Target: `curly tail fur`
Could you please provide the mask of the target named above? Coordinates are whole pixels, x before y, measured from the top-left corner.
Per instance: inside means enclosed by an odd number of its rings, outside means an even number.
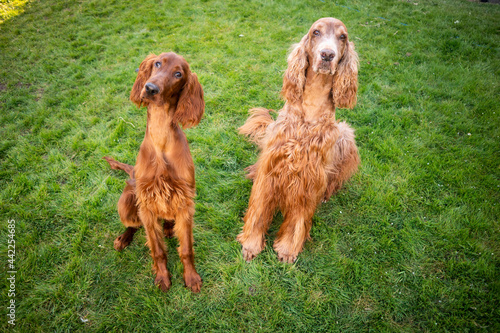
[[[108,156],[106,156],[102,158],[104,159],[109,163],[111,168],[115,170],[122,170],[126,172],[131,178],[131,179],[135,178],[133,176],[133,166],[123,163],[119,162]]]
[[[265,136],[268,125],[274,121],[270,114],[273,110],[262,108],[254,108],[249,111],[250,116],[247,120],[244,125],[239,128],[239,132],[240,134],[248,136],[250,140],[258,145],[262,149],[263,144],[263,140]]]

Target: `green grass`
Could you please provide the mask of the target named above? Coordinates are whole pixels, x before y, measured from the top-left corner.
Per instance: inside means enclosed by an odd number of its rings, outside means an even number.
[[[489,332],[500,331],[500,53],[500,5],[464,1],[358,1],[182,1],[53,1],[31,1],[23,13],[0,23],[0,259],[8,271],[8,219],[16,219],[16,326],[7,323],[8,290],[7,273],[0,275],[0,328],[21,332],[75,331],[172,332],[242,331],[246,332],[355,331],[460,331]],[[346,24],[360,57],[358,106],[352,110],[337,110],[337,118],[347,120],[355,129],[363,166],[343,190],[316,211],[311,237],[294,265],[279,263],[271,246],[282,218],[278,213],[270,230],[265,250],[251,263],[244,262],[235,238],[241,229],[251,187],[242,170],[257,160],[257,149],[236,133],[251,107],[281,108],[279,95],[289,47],[299,41],[316,19],[327,16],[339,17]],[[186,131],[196,166],[197,194],[194,236],[196,266],[204,282],[201,294],[192,294],[182,284],[182,267],[176,252],[177,240],[167,240],[173,288],[164,294],[153,285],[151,261],[142,229],[130,247],[118,254],[113,248],[113,239],[123,230],[115,207],[126,179],[124,174],[111,170],[101,157],[105,155],[133,164],[145,131],[146,109],[137,109],[128,99],[138,65],[147,54],[174,51],[186,57],[205,90],[206,114],[198,127]]]
[[[0,1],[0,24],[9,19],[18,15],[22,13],[25,7],[29,0],[4,0]]]

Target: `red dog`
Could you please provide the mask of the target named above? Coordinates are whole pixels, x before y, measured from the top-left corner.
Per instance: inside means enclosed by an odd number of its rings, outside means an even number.
[[[290,54],[283,82],[282,94],[287,101],[274,122],[267,109],[252,109],[250,117],[240,129],[240,133],[249,136],[262,150],[257,163],[249,168],[249,176],[254,181],[242,232],[237,238],[242,245],[243,257],[250,262],[265,246],[264,235],[268,228],[276,208],[280,208],[284,217],[284,221],[278,233],[274,246],[280,260],[286,262],[294,262],[309,234],[315,210],[322,200],[328,200],[358,168],[359,158],[353,131],[345,122],[338,123],[335,119],[335,108],[353,108],[356,102],[357,87],[358,57],[353,43],[349,41],[346,27],[341,21],[331,18],[323,18],[314,23],[308,32]]]
[[[153,261],[153,268],[156,273],[155,283],[164,291],[168,290],[171,284],[168,270],[165,244],[163,237],[175,234],[179,241],[178,251],[184,268],[184,284],[194,292],[199,292],[203,283],[194,266],[193,236],[192,230],[193,225],[195,186],[194,166],[186,137],[178,124],[181,123],[185,129],[198,124],[204,112],[203,90],[195,74],[191,72],[188,63],[180,56],[173,53],[164,53],[158,56],[150,55],[142,62],[130,96],[131,101],[138,106],[147,105],[147,126],[145,136],[140,148],[135,167],[118,162],[109,157],[105,157],[112,168],[126,171],[131,176],[118,202],[118,211],[122,222],[128,229],[114,241],[114,248],[119,251],[128,246],[139,227],[144,226]]]

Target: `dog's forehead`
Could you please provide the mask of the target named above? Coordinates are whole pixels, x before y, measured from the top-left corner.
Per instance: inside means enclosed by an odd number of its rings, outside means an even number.
[[[169,53],[163,53],[158,56],[157,61],[159,61],[173,65],[178,65],[184,68],[185,67],[187,66],[187,62],[184,59],[184,58],[172,52],[167,52]]]
[[[312,25],[311,30],[322,30],[326,32],[339,33],[344,33],[348,32],[343,22],[337,19],[333,18],[322,18],[317,21]]]

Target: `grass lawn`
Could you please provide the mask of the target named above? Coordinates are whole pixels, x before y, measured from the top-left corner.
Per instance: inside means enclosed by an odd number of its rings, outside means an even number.
[[[217,1],[31,0],[23,10],[12,7],[18,16],[2,14],[0,33],[0,259],[4,268],[0,277],[0,330],[23,332],[158,332],[252,332],[373,331],[377,332],[452,331],[499,332],[500,323],[500,5],[459,0]],[[236,133],[252,107],[280,109],[284,102],[279,97],[288,49],[304,35],[315,20],[330,15],[345,22],[360,58],[358,105],[352,110],[337,109],[337,119],[347,120],[356,130],[362,165],[349,184],[315,213],[311,237],[294,265],[279,263],[271,246],[283,217],[278,213],[268,233],[266,249],[251,263],[244,262],[236,236],[242,227],[252,183],[244,177],[244,168],[257,161],[258,149]],[[173,51],[185,56],[205,89],[206,113],[199,126],[186,131],[196,167],[197,192],[194,236],[196,266],[204,282],[200,295],[183,288],[182,267],[176,251],[177,240],[167,240],[172,287],[166,294],[153,285],[152,262],[142,229],[130,247],[118,254],[113,248],[113,239],[124,230],[115,207],[126,180],[125,174],[111,170],[101,156],[108,155],[133,165],[145,131],[146,109],[139,109],[128,100],[138,65],[148,54]],[[15,300],[15,326],[8,323],[9,304]],[[10,295],[10,272],[15,269],[15,295]],[[16,256],[9,256],[8,241],[15,239]],[[15,220],[15,230],[7,227],[10,220]]]

